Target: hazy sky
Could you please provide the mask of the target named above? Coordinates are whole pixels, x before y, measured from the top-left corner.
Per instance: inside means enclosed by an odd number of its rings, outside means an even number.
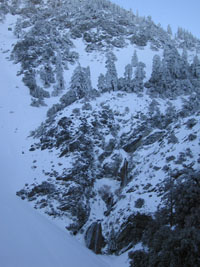
[[[133,13],[138,12],[140,16],[146,16],[150,15],[155,23],[159,23],[166,29],[168,24],[170,24],[172,28],[173,32],[176,32],[178,26],[179,26],[191,32],[200,39],[200,0],[110,0],[113,2],[120,5],[127,9],[132,9]]]

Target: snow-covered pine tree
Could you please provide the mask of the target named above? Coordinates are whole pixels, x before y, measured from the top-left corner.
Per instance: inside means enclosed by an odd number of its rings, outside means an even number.
[[[196,55],[193,60],[193,62],[191,66],[192,77],[193,76],[195,78],[200,78],[200,61],[197,55]]]
[[[133,67],[136,67],[138,63],[138,59],[137,52],[138,51],[134,50],[134,53],[131,60],[131,63]]]
[[[182,52],[181,61],[181,75],[182,77],[180,78],[184,79],[187,79],[189,76],[189,66],[188,59],[188,55],[186,47],[184,47]]]
[[[160,80],[162,76],[162,66],[161,59],[159,55],[154,55],[153,60],[152,68],[152,72],[149,82],[152,83],[158,83]]]
[[[86,85],[86,95],[89,95],[92,90],[91,75],[90,68],[88,65],[85,69],[85,73]]]
[[[108,91],[116,91],[118,87],[118,82],[117,71],[115,66],[115,62],[117,59],[113,52],[108,52],[106,55],[106,67],[107,71],[105,76],[106,82],[106,87]]]
[[[36,98],[38,98],[42,99],[46,97],[47,98],[49,97],[49,93],[38,86],[36,80],[36,71],[31,69],[30,70],[25,72],[24,75],[23,79],[22,79],[25,85],[29,88],[30,92],[30,95]]]
[[[168,67],[166,62],[163,59],[162,61],[162,70],[161,85],[158,89],[158,92],[161,94],[166,93],[166,90],[170,89],[170,85],[173,80],[171,79],[171,75]]]
[[[182,39],[184,38],[184,30],[180,27],[178,27],[176,35],[177,38]]]
[[[55,83],[55,80],[53,71],[51,65],[48,63],[47,63],[41,68],[40,73],[40,77],[44,85],[44,87],[48,88],[49,87],[51,83]]]
[[[168,69],[172,79],[176,79],[181,77],[181,58],[179,54],[177,48],[176,50],[175,46],[167,44],[168,45],[165,45],[163,53],[163,61],[165,62],[167,69]]]
[[[16,14],[19,12],[20,4],[21,4],[21,0],[12,0],[10,4],[10,8],[9,6],[11,14],[15,15]]]
[[[98,78],[98,84],[97,85],[98,89],[101,93],[106,92],[106,83],[105,76],[101,73]]]
[[[133,84],[132,76],[133,74],[133,69],[131,64],[127,64],[125,67],[124,77],[123,82],[123,84],[121,84],[122,89],[121,87],[121,89],[126,91],[128,92],[132,92],[134,87]],[[120,83],[122,83],[122,79],[121,78]]]
[[[124,77],[126,81],[130,82],[132,78],[133,71],[132,66],[131,64],[127,64],[125,67]]]
[[[20,38],[22,35],[22,19],[21,18],[17,18],[17,21],[15,25],[14,31],[14,35],[18,38]]]
[[[86,96],[89,96],[91,91],[92,91],[91,79],[90,78],[90,71],[89,67],[85,68],[81,67],[80,64],[79,64],[75,69],[72,76],[70,84],[70,89],[75,92],[77,100],[78,99],[80,99]]]
[[[8,4],[6,0],[1,0],[0,3],[0,22],[3,22],[5,18],[5,14],[7,14],[9,10]]]
[[[170,35],[172,35],[172,30],[170,25],[168,25],[167,28],[167,33]]]
[[[134,85],[134,90],[137,92],[142,91],[144,87],[144,81],[143,83],[145,76],[146,78],[146,74],[144,68],[145,68],[145,64],[142,62],[138,62],[135,72],[135,76],[133,81]]]
[[[65,87],[65,83],[63,75],[62,58],[60,53],[58,52],[57,51],[56,64],[56,86],[55,84],[54,89],[52,93],[52,96],[57,96],[63,91]]]

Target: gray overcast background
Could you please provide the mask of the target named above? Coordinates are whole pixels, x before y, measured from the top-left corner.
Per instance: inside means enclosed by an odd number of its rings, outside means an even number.
[[[131,8],[134,14],[136,14],[137,10],[140,16],[151,16],[153,21],[157,24],[160,23],[166,30],[168,23],[172,27],[173,33],[177,31],[177,27],[179,26],[187,30],[200,39],[200,0],[110,0],[113,2],[129,10]]]

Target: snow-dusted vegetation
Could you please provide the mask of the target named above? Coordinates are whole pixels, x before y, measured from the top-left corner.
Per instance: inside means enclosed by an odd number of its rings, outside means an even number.
[[[123,9],[107,0],[61,0],[53,1],[35,0],[23,1],[12,0],[0,2],[1,33],[0,37],[2,85],[0,106],[1,122],[1,139],[4,140],[1,151],[2,171],[1,186],[6,190],[2,197],[12,211],[3,210],[5,227],[7,220],[11,228],[12,215],[17,218],[15,227],[20,223],[18,239],[25,225],[36,225],[30,238],[35,239],[22,265],[12,266],[27,266],[26,260],[31,260],[30,250],[37,251],[34,244],[41,241],[39,235],[45,225],[45,217],[39,217],[45,214],[52,219],[47,225],[49,240],[57,239],[55,246],[57,257],[46,260],[49,251],[54,249],[53,240],[41,247],[41,251],[45,246],[44,258],[37,257],[37,266],[65,266],[65,259],[70,255],[71,267],[83,261],[88,266],[199,266],[200,243],[199,230],[200,213],[199,208],[200,177],[199,170],[200,156],[199,152],[200,144],[199,120],[200,110],[200,40],[180,27],[174,36],[169,26],[166,31],[152,21],[151,17],[144,18]],[[98,254],[105,254],[97,258],[80,245],[77,240]],[[6,255],[10,242],[6,240],[6,235],[14,238],[15,234],[4,233]],[[73,260],[76,246],[81,256],[79,261]],[[21,199],[28,201],[29,207],[11,194],[15,191]],[[11,266],[8,260],[4,255],[3,267]],[[76,241],[72,241],[68,234],[75,235]],[[31,207],[37,209],[40,214],[31,211]],[[27,240],[23,239],[22,251]],[[25,226],[26,234],[31,230]],[[117,259],[107,255],[118,255]],[[70,241],[75,245],[68,248]],[[68,254],[64,255],[64,250],[69,250]],[[55,228],[58,224],[62,231]],[[31,216],[31,223],[26,216]]]

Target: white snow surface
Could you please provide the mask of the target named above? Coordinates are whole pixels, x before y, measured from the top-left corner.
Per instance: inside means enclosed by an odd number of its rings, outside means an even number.
[[[34,173],[30,169],[32,157],[28,152],[30,141],[27,137],[30,131],[36,127],[44,120],[47,107],[38,109],[30,106],[30,98],[28,90],[21,81],[21,77],[17,77],[16,74],[19,67],[8,60],[9,51],[15,40],[11,31],[8,31],[8,27],[13,26],[14,21],[12,16],[8,16],[4,24],[0,24],[0,82],[1,86],[0,91],[0,165],[1,172],[0,183],[0,208],[1,212],[0,219],[0,267],[7,267],[81,267],[102,267],[111,266],[83,246],[65,231],[59,228],[51,221],[37,212],[29,205],[16,197],[16,191],[22,187],[24,183],[33,181],[34,177]]]

